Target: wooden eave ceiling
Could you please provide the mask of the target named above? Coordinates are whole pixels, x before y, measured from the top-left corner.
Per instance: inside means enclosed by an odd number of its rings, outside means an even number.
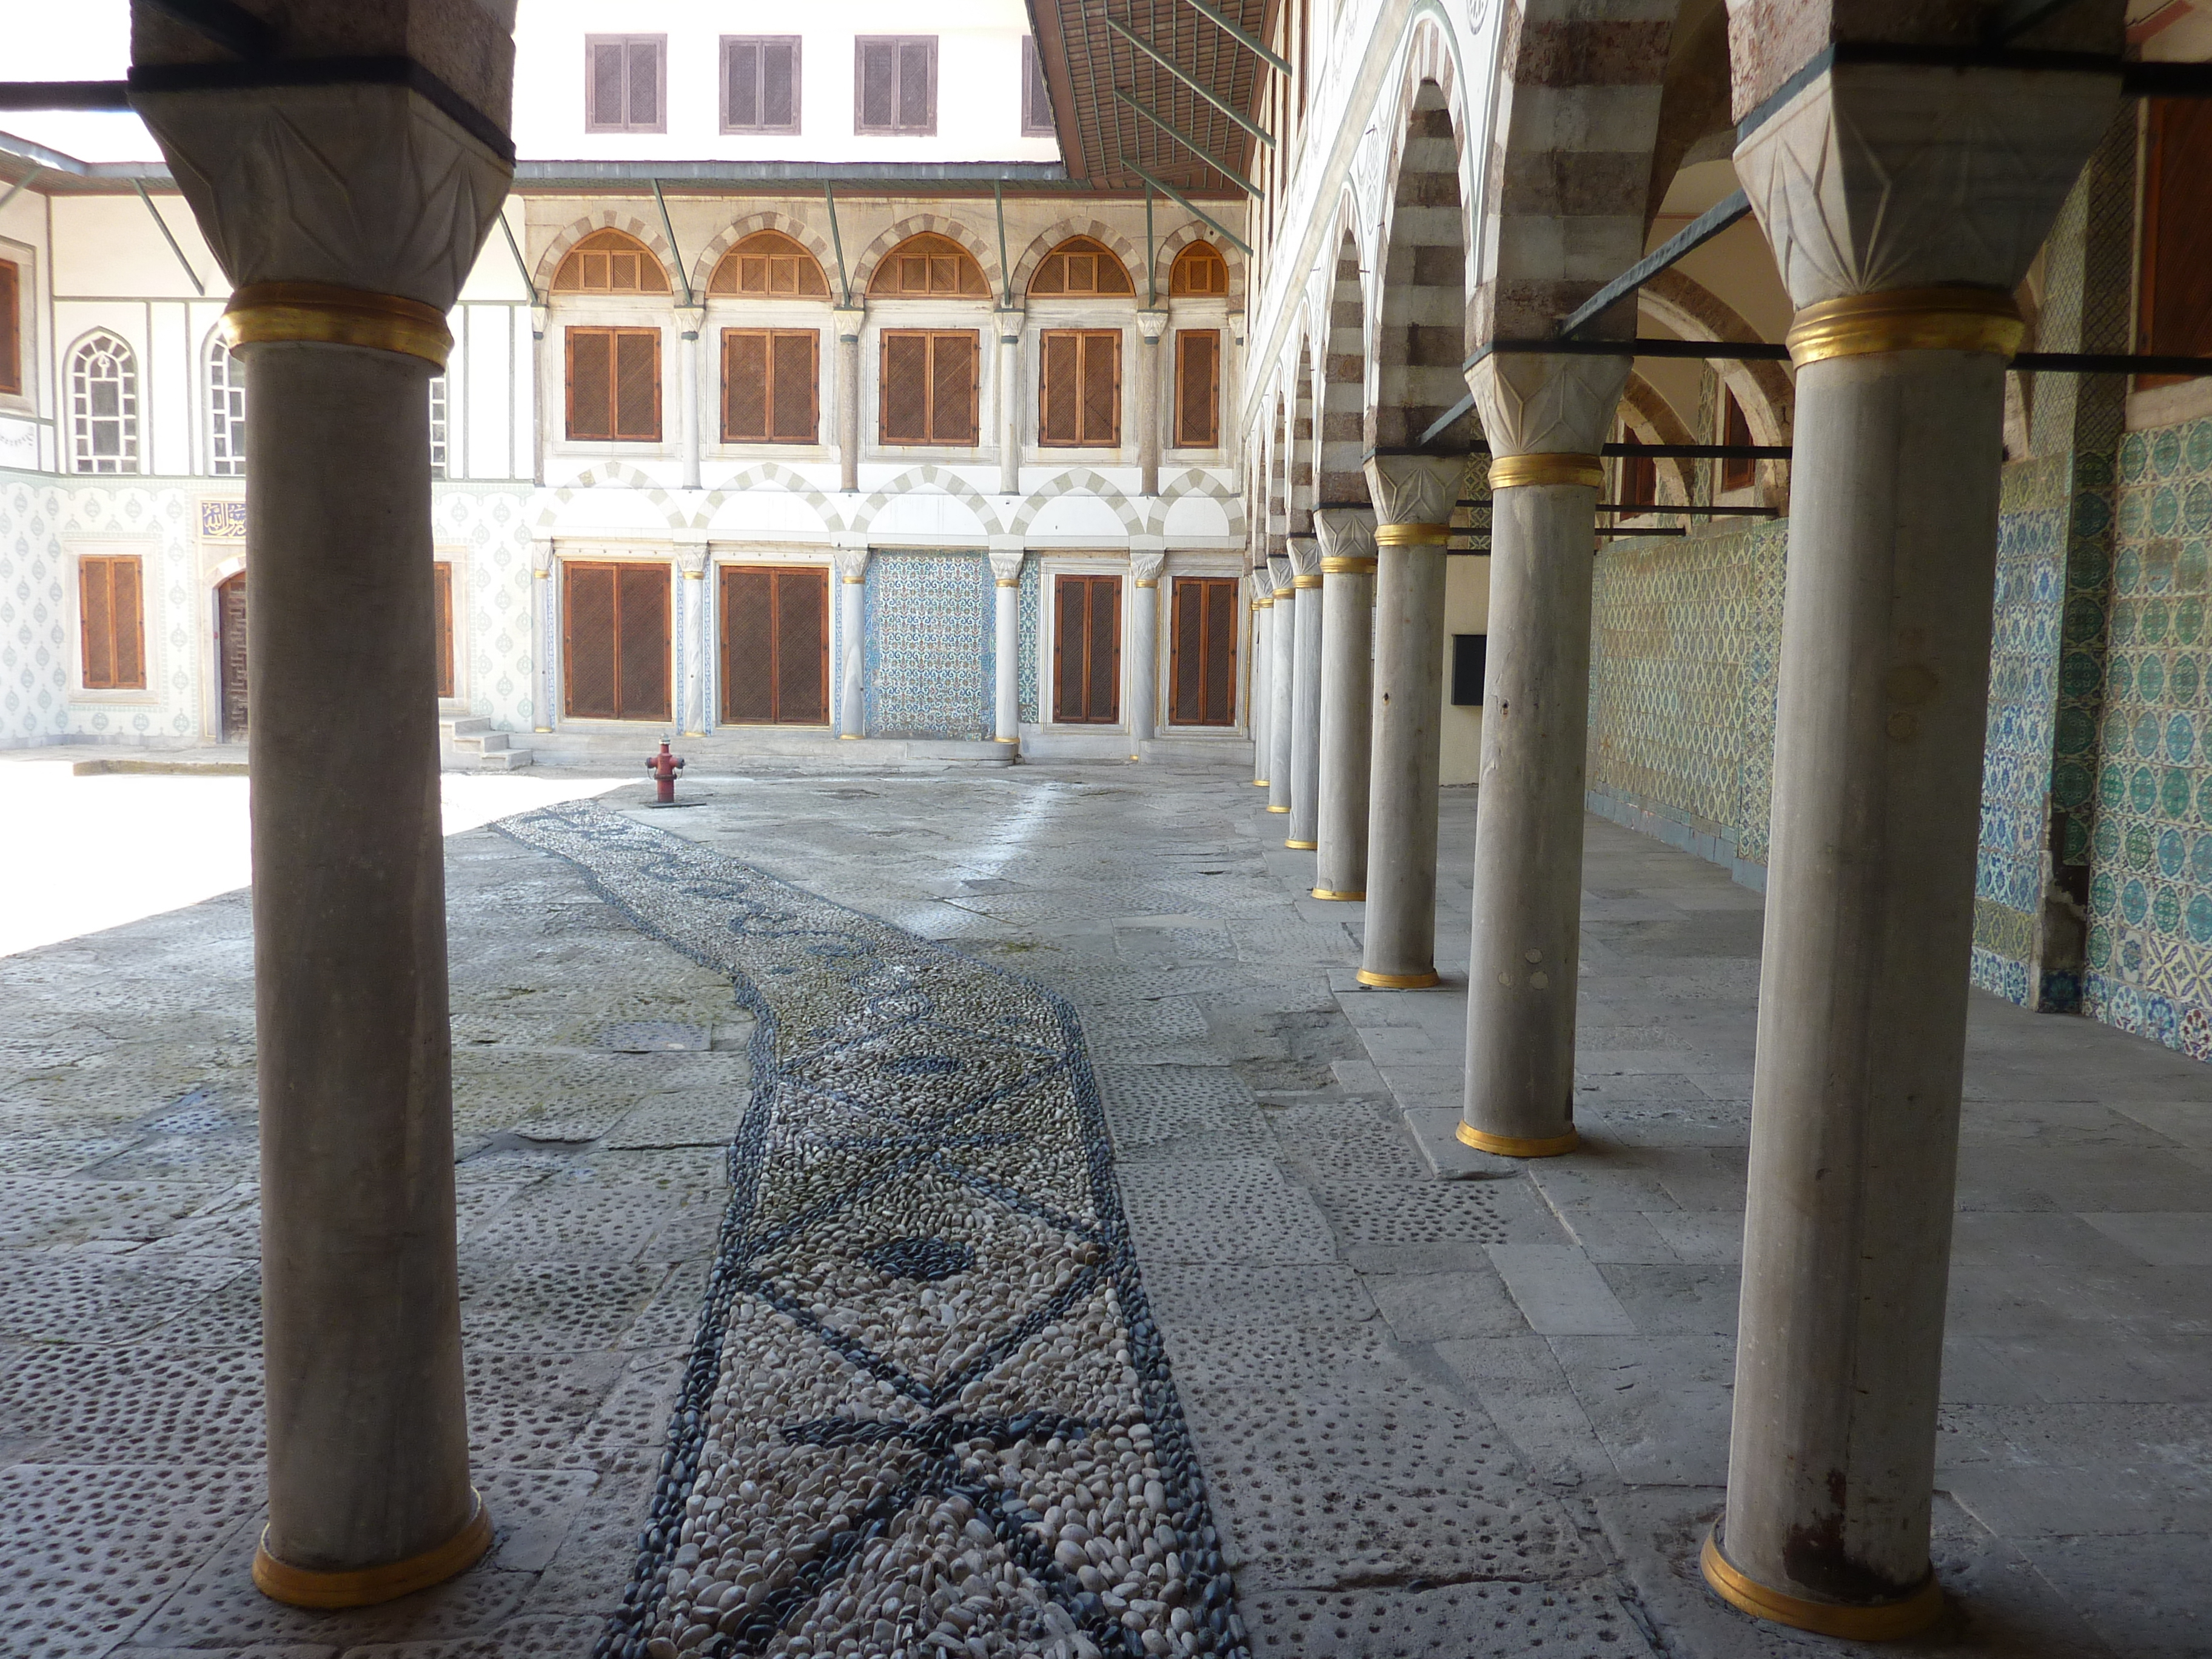
[[[1259,100],[1269,68],[1185,0],[1029,0],[1069,177],[1103,191],[1143,191],[1146,183],[1124,164],[1131,161],[1187,195],[1244,200],[1243,193],[1222,173],[1115,97],[1125,92],[1217,161],[1249,179],[1255,176],[1258,141],[1109,27],[1108,15],[1140,38],[1225,102],[1257,122]],[[1266,42],[1279,0],[1209,0],[1249,33]]]

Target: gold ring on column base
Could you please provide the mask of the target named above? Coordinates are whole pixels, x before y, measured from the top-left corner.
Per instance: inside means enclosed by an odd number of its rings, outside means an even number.
[[[1265,810],[1270,813],[1283,814],[1288,814],[1291,809],[1286,805],[1277,805],[1269,804]]]
[[[1455,1138],[1462,1143],[1480,1151],[1508,1157],[1528,1158],[1553,1157],[1574,1152],[1579,1145],[1578,1133],[1571,1130],[1561,1136],[1545,1138],[1525,1138],[1500,1135],[1476,1129],[1462,1121],[1455,1126]]]
[[[1725,1559],[1711,1530],[1708,1532],[1701,1552],[1700,1565],[1708,1584],[1729,1604],[1754,1617],[1833,1638],[1872,1642],[1899,1639],[1918,1633],[1938,1619],[1945,1607],[1943,1593],[1932,1571],[1920,1588],[1901,1601],[1862,1607],[1808,1601],[1753,1582]]]
[[[284,1563],[267,1552],[265,1526],[251,1569],[253,1583],[265,1596],[285,1604],[305,1608],[330,1609],[364,1607],[388,1601],[444,1582],[477,1563],[493,1540],[493,1528],[480,1493],[472,1491],[475,1507],[470,1521],[447,1541],[410,1558],[374,1568],[338,1571],[307,1570]]]
[[[1356,979],[1360,984],[1376,988],[1409,989],[1431,988],[1440,983],[1439,976],[1432,970],[1413,975],[1392,975],[1364,969],[1358,969]]]
[[[1316,887],[1310,890],[1311,896],[1318,900],[1362,902],[1367,897],[1364,890],[1352,891],[1330,890]]]
[[[1332,556],[1322,558],[1321,568],[1322,574],[1369,574],[1376,572],[1378,562],[1375,556]]]
[[[421,358],[444,368],[453,342],[443,314],[435,307],[413,300],[323,283],[275,282],[252,284],[234,291],[219,323],[222,337],[229,348],[266,343],[334,343],[386,350]]]
[[[1265,788],[1271,787],[1270,781],[1264,779],[1256,779],[1253,781],[1255,787]]]
[[[1284,844],[1286,848],[1296,850],[1317,850],[1317,842],[1291,839],[1286,839]]]
[[[1018,579],[997,578],[994,585],[999,587],[1011,587],[1017,588],[1020,586]]]
[[[1834,357],[1923,349],[1990,353],[2010,359],[2024,339],[2026,325],[2011,295],[1996,290],[1954,286],[1899,289],[1846,296],[1807,307],[1797,312],[1785,338],[1796,368]]]
[[[1322,585],[1321,574],[1297,574],[1293,579],[1291,586],[1294,590],[1311,590],[1320,588]]]
[[[1539,453],[1492,457],[1489,469],[1489,483],[1492,492],[1512,488],[1568,486],[1596,489],[1602,485],[1603,473],[1600,457],[1593,454],[1559,453]]]
[[[847,575],[842,579],[845,585],[865,586],[865,577]]]
[[[861,734],[848,733],[839,733],[839,740],[861,740]]]
[[[1018,745],[1019,741],[1018,738],[994,737],[992,741],[1000,744]]]
[[[1443,545],[1448,544],[1452,527],[1448,524],[1389,523],[1378,525],[1376,529],[1376,541],[1379,547]]]

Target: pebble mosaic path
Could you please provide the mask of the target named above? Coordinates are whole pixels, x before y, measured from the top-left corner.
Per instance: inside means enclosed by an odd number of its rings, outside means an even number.
[[[599,1659],[793,1655],[1243,1656],[1243,1633],[1158,1331],[1149,1314],[1115,1182],[1109,1140],[1075,1012],[1062,997],[631,818],[583,803],[503,823],[514,840],[572,861],[638,927],[732,981],[754,1018],[751,1103],[729,1155],[731,1196],[634,1577],[595,1652]]]

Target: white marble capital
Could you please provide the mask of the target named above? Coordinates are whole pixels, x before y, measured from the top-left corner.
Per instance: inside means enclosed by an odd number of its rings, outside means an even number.
[[[855,546],[834,546],[831,550],[832,564],[839,576],[845,580],[856,582],[863,579],[871,550],[866,545]]]
[[[1364,467],[1377,522],[1437,525],[1449,523],[1466,476],[1467,462],[1464,455],[1438,455],[1423,453],[1370,453]]]
[[[1001,582],[1018,581],[1026,556],[1025,550],[1020,548],[1008,550],[994,549],[987,555],[995,580]]]
[[[1164,309],[1139,307],[1135,314],[1139,332],[1146,344],[1156,343],[1164,334],[1170,315]]]
[[[1314,517],[1322,556],[1326,558],[1350,557],[1371,559],[1376,556],[1376,516],[1374,508],[1361,507],[1333,507],[1316,509]]]
[[[1268,567],[1273,580],[1274,589],[1278,592],[1288,592],[1291,588],[1294,575],[1292,563],[1286,551],[1280,553],[1271,553],[1268,559]]]
[[[1465,374],[1492,457],[1540,453],[1597,454],[1611,429],[1633,363],[1630,356],[1506,355],[1492,352]]]
[[[866,305],[857,304],[850,307],[834,307],[831,313],[836,336],[842,341],[856,342],[860,337],[866,316]]]
[[[1271,599],[1274,591],[1274,579],[1271,568],[1263,562],[1255,567],[1249,574],[1255,601]]]
[[[1316,535],[1294,534],[1287,538],[1289,559],[1295,577],[1309,577],[1319,574],[1322,554],[1320,543]]]
[[[1164,569],[1165,555],[1159,551],[1132,551],[1128,557],[1133,581],[1157,583]]]

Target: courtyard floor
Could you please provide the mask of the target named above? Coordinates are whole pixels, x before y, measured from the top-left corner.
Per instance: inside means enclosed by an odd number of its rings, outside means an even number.
[[[644,811],[641,788],[549,775],[526,817],[448,838],[462,1268],[476,1475],[500,1534],[490,1557],[459,1581],[376,1610],[314,1615],[263,1601],[246,1577],[262,1516],[251,945],[243,890],[0,958],[0,1649],[57,1659],[252,1653],[262,1659],[579,1659],[601,1653],[1137,1654],[1661,1659],[1875,1651],[1753,1626],[1705,1592],[1693,1558],[1723,1483],[1761,902],[1712,866],[1594,818],[1586,858],[1578,1156],[1519,1165],[1455,1147],[1462,994],[1361,991],[1353,980],[1359,907],[1319,902],[1259,790],[1218,769],[1030,766],[989,773],[806,771],[685,781],[686,810]],[[1953,1612],[1905,1654],[2185,1658],[2212,1645],[2212,1074],[2179,1055],[2090,1023],[1974,998],[1938,1484],[1936,1557]],[[1473,793],[1445,792],[1440,965],[1463,973]],[[231,780],[107,777],[142,813]]]

